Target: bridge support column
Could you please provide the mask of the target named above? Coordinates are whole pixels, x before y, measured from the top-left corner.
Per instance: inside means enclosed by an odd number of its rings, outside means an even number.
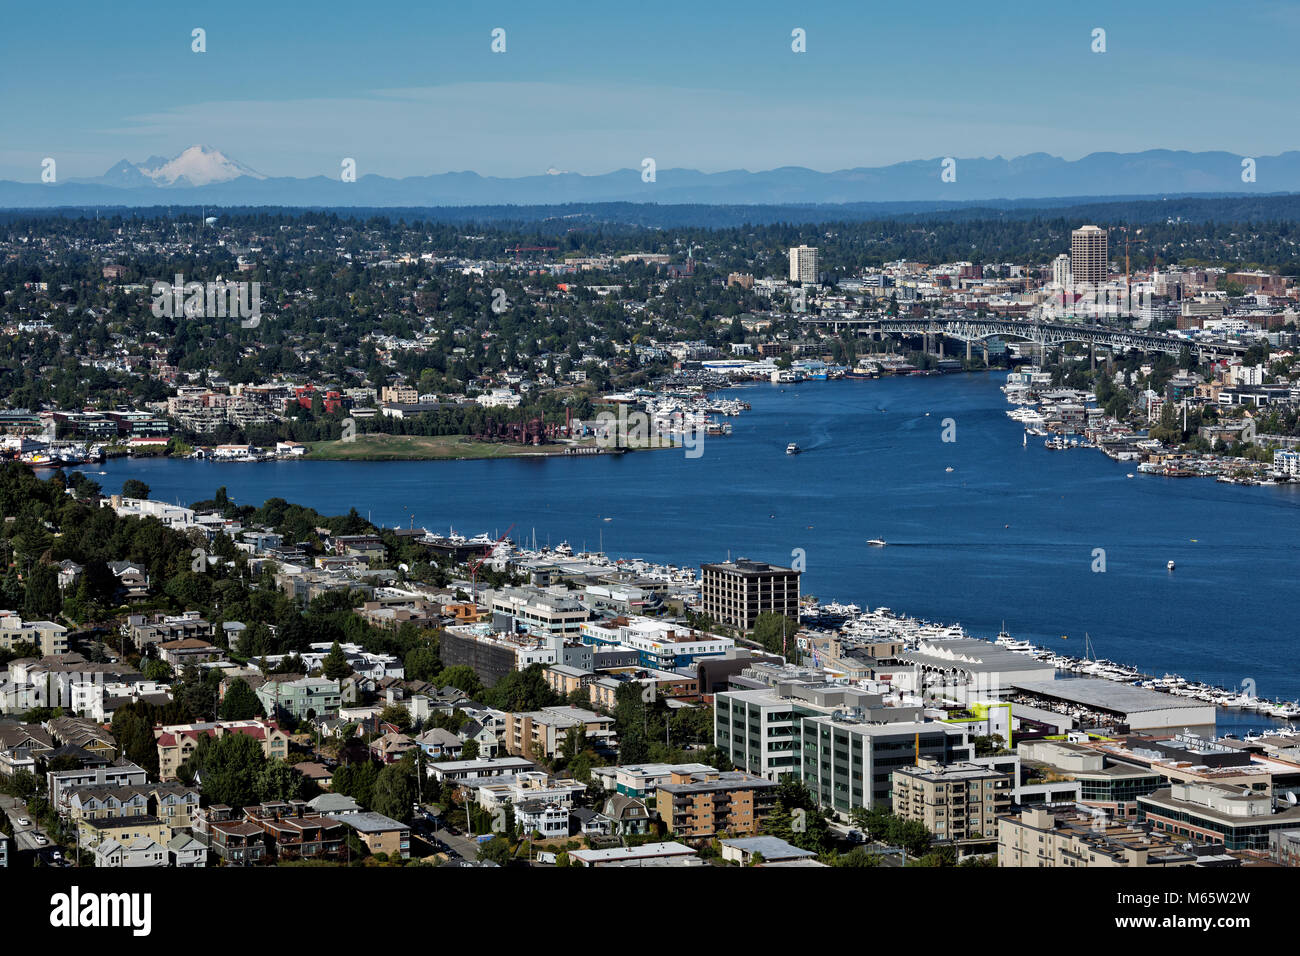
[[[944,337],[942,333],[936,335],[937,354],[939,358],[944,358]]]
[[[988,344],[986,339],[983,344],[983,353],[984,363],[986,367],[989,367],[989,349]]]
[[[1090,362],[1090,370],[1095,372],[1096,368],[1096,357],[1095,342],[1089,342]]]
[[[966,339],[966,360],[968,364],[972,359],[972,351],[973,343],[971,339]]]

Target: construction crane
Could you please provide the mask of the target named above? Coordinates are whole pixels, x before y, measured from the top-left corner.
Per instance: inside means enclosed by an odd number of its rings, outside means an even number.
[[[1147,242],[1147,239],[1134,239],[1130,237],[1128,226],[1120,227],[1124,233],[1126,286],[1126,300],[1125,305],[1130,315],[1132,314],[1131,284],[1130,250],[1130,246]],[[1138,229],[1135,235],[1140,235],[1142,230]]]
[[[469,562],[471,581],[471,599],[476,605],[477,601],[476,579],[478,571],[496,549],[508,536],[515,525],[512,523],[505,533],[500,536],[491,546],[487,547],[482,557]]]
[[[515,261],[520,261],[520,252],[549,251],[557,251],[559,247],[553,246],[530,246],[517,245],[514,247],[508,247],[505,251],[515,253]]]

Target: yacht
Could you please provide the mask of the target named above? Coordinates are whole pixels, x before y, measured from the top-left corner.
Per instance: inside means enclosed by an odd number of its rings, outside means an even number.
[[[786,454],[791,455],[799,454],[801,450],[797,444],[797,443],[792,442],[787,445]]]
[[[886,546],[887,542],[885,540],[877,538],[868,539],[867,544],[871,546],[878,547],[882,547]]]

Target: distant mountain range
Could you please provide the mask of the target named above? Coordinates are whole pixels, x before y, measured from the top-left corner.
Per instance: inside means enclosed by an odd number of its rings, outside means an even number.
[[[1300,150],[1254,158],[1254,181],[1243,181],[1243,157],[1232,153],[1153,150],[1135,153],[1094,153],[1072,162],[1040,152],[1014,158],[955,158],[955,181],[942,181],[943,158],[825,172],[800,167],[709,173],[677,168],[657,170],[655,182],[644,182],[639,167],[591,176],[555,170],[518,178],[487,177],[473,172],[455,172],[394,179],[367,173],[348,183],[337,177],[267,177],[208,146],[192,146],[171,159],[155,156],[136,164],[123,159],[100,177],[47,184],[0,181],[0,208],[40,208],[93,205],[129,207],[167,205],[335,207],[439,206],[631,202],[670,204],[835,204],[877,202],[960,202],[1064,197],[1171,196],[1206,194],[1274,194],[1300,191]]]

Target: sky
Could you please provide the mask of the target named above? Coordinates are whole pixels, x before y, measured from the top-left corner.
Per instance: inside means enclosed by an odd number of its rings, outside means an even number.
[[[1073,160],[1092,152],[1168,148],[1265,156],[1300,147],[1295,114],[1300,2],[1178,2],[923,2],[627,2],[498,3],[433,0],[225,0],[221,3],[75,0],[55,6],[11,1],[0,9],[0,179],[38,182],[44,156],[57,159],[59,179],[99,176],[119,160],[171,155],[203,143],[269,176],[337,176],[343,156],[356,159],[358,175],[409,176],[463,170],[510,178],[560,169],[592,175],[634,167],[652,156],[660,169],[759,170],[794,164],[824,171],[938,157],[1014,156],[1041,151]],[[206,53],[191,51],[194,28],[206,30]],[[495,28],[505,30],[505,53],[490,49]],[[794,29],[805,31],[806,53],[792,51]],[[1105,30],[1105,53],[1093,52],[1095,29]]]

